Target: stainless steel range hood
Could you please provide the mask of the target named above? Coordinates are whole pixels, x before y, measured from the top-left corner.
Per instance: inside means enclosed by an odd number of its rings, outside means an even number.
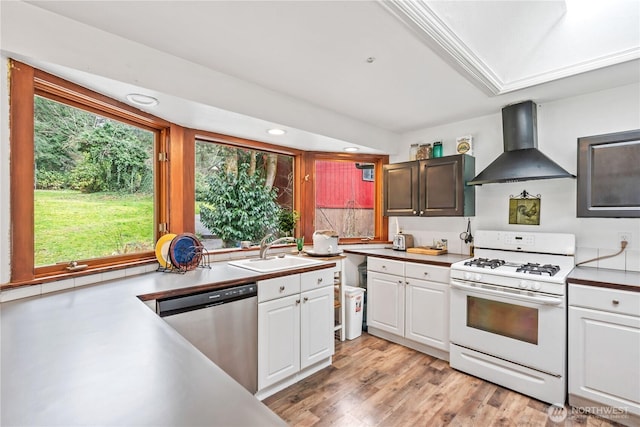
[[[502,109],[503,127],[504,152],[471,181],[467,182],[468,185],[480,185],[490,183],[499,183],[558,178],[576,178],[537,149],[537,105],[531,101],[526,101],[521,103],[510,105]]]

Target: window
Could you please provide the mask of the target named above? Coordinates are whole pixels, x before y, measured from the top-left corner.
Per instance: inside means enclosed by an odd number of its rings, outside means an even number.
[[[108,256],[150,251],[154,248],[153,158],[155,133],[36,95],[34,109],[35,186],[34,195],[34,223],[35,267]]]
[[[250,148],[246,148],[197,139],[195,147],[195,170],[196,232],[207,249],[213,249],[238,247],[241,241],[249,241],[255,244],[268,233],[276,235],[291,235],[296,221],[286,221],[286,217],[292,217],[294,209],[294,156]]]
[[[17,61],[11,61],[10,97],[11,207],[11,286],[55,280],[70,274],[84,274],[155,261],[154,244],[162,233],[199,233],[209,248],[236,246],[238,241],[248,240],[254,243],[267,232],[306,237],[309,243],[316,228],[336,228],[343,243],[387,239],[386,220],[382,215],[382,165],[388,162],[388,156],[306,152],[230,136],[180,127]],[[240,208],[241,222],[253,225],[252,231],[239,229],[237,220],[228,221],[234,230],[219,229],[210,220],[221,214],[210,194],[226,195],[244,203],[251,201],[245,194],[238,197],[236,183],[228,181],[230,191],[219,191],[222,174],[231,171],[237,176],[242,172],[246,191],[260,195],[270,203],[251,203]],[[87,269],[80,273],[67,271],[70,260],[87,265]],[[264,209],[252,211],[258,204]]]
[[[168,123],[162,121],[118,102],[13,60],[11,66],[10,110],[11,118],[11,246],[12,250],[11,283],[26,282],[70,273],[66,268],[71,261],[87,265],[87,271],[154,259],[154,246],[159,223],[167,222],[166,166],[157,161],[156,152],[162,149],[168,140]]]
[[[303,193],[305,200],[305,214],[314,213],[305,217],[305,237],[310,239],[315,230],[330,229],[337,232],[342,243],[359,242],[366,240],[386,240],[386,221],[381,212],[381,179],[382,165],[388,162],[388,156],[360,155],[329,153],[309,153],[305,162],[305,178],[310,177],[306,184],[310,184]]]

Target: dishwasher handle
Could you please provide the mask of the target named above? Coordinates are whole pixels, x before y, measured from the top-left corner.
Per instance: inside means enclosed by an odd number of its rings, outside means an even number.
[[[250,284],[221,289],[166,298],[157,300],[157,312],[162,317],[173,315],[217,305],[224,304],[256,296],[257,296],[257,284]]]

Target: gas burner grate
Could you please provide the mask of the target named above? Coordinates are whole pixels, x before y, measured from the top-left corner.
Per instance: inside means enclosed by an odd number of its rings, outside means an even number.
[[[464,266],[470,266],[484,268],[489,268],[494,269],[501,266],[505,264],[505,261],[500,259],[477,258],[464,262]]]
[[[537,263],[528,263],[522,265],[516,269],[516,272],[526,273],[530,274],[554,276],[561,268],[557,265],[553,265],[549,264],[541,265]]]

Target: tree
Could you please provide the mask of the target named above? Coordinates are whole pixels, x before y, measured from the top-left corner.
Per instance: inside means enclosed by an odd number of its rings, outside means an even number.
[[[276,189],[265,185],[265,179],[260,171],[250,174],[250,163],[239,163],[237,173],[221,171],[209,176],[208,183],[208,190],[204,195],[204,202],[200,204],[201,221],[207,228],[217,235],[229,246],[243,240],[258,241],[266,234],[277,230],[277,222],[280,208],[276,202],[277,193]]]
[[[34,124],[36,179],[37,188],[48,189],[72,188],[86,192],[115,191],[132,193],[137,192],[151,192],[153,187],[153,167],[152,162],[153,136],[151,132],[113,120],[58,102],[37,95],[34,99]]]
[[[130,193],[152,191],[152,169],[150,165],[150,155],[153,139],[150,133],[137,132],[136,128],[114,121],[105,121],[99,126],[87,130],[78,136],[79,144],[79,150],[83,155],[73,174],[74,187],[85,192],[108,191],[120,191]]]
[[[70,173],[76,166],[76,161],[81,158],[78,148],[76,136],[93,126],[95,121],[95,115],[36,95],[34,99],[34,153],[36,169],[36,187],[44,189],[55,189],[67,187]]]

